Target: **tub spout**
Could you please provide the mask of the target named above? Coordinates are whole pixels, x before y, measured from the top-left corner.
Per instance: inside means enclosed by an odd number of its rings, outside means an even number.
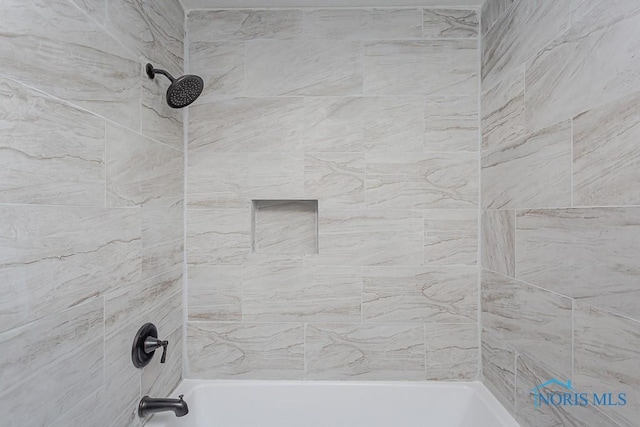
[[[166,398],[153,398],[146,396],[142,398],[139,404],[138,413],[141,418],[154,413],[169,411],[173,411],[177,417],[185,416],[188,412],[188,408],[187,404],[183,399],[183,395],[180,395],[178,399]]]

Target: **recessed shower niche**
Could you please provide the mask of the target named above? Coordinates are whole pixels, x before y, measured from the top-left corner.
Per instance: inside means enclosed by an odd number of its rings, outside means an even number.
[[[280,254],[301,255],[318,253],[318,200],[252,200],[252,251],[259,253]]]

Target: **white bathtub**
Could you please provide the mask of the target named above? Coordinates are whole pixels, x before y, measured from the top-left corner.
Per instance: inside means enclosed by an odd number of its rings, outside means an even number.
[[[184,380],[174,392],[174,397],[183,393],[190,410],[187,416],[178,419],[171,413],[156,414],[146,426],[150,427],[370,427],[518,427],[516,422],[481,383],[474,382],[464,383],[351,382],[214,381]]]

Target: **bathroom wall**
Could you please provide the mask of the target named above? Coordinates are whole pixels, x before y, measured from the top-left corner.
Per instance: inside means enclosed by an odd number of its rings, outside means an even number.
[[[166,396],[180,379],[182,366],[183,154],[182,112],[170,111],[163,101],[167,80],[149,81],[141,72],[147,58],[177,74],[182,71],[184,20],[183,10],[177,1],[57,0],[4,0],[0,6],[0,384],[0,409],[3,426],[132,426],[142,424],[134,411],[142,394]],[[159,356],[143,371],[132,367],[131,344],[138,327],[149,320],[157,324],[162,336],[171,342],[166,365],[159,365]]]
[[[477,267],[479,179],[478,89],[479,85],[478,18],[477,10],[401,8],[363,9],[199,10],[187,14],[188,69],[205,77],[205,93],[189,111],[186,196],[187,208],[186,249],[188,268],[187,376],[193,378],[388,380],[469,380],[478,377],[478,271]]]
[[[482,9],[482,281],[482,366],[485,383],[524,426],[579,425],[591,426],[636,425],[640,415],[640,257],[640,194],[638,190],[640,118],[640,3],[632,1],[573,0],[489,0]],[[577,392],[627,393],[627,406],[534,408],[531,389],[551,379],[570,380]]]

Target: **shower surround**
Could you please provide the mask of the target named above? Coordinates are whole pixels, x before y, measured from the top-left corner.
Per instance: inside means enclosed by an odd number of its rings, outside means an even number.
[[[186,248],[188,271],[187,378],[430,380],[473,380],[478,378],[478,264],[479,140],[478,117],[479,83],[478,12],[472,9],[358,8],[353,9],[193,10],[187,16],[188,71],[201,73],[207,83],[202,97],[189,109],[186,198],[187,211]]]
[[[640,203],[638,158],[640,130],[640,4],[634,1],[564,0],[488,0],[482,11],[482,236],[482,365],[485,383],[524,426],[578,425],[590,426],[637,425],[640,414],[640,289],[639,285]],[[534,410],[532,389],[552,378],[565,382],[570,379],[577,392],[598,392],[627,393],[628,405],[592,407],[544,406]]]

